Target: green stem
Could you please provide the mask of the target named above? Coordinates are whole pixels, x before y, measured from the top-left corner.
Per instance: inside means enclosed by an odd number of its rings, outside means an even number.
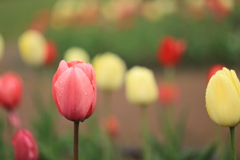
[[[232,152],[232,160],[236,160],[236,148],[235,133],[235,127],[230,127],[231,140]]]
[[[110,160],[112,156],[112,146],[111,141],[106,129],[104,127],[103,134],[103,143],[104,147],[103,154],[103,159],[106,160]],[[111,97],[112,93],[109,91],[105,91],[103,97],[104,95],[104,111],[103,116],[104,122],[105,122],[107,118],[111,115],[112,110],[111,109]]]
[[[164,70],[163,76],[165,81],[168,82],[174,82],[175,80],[176,71],[174,67],[165,67]]]
[[[106,130],[104,130],[103,133],[103,141],[104,147],[103,156],[103,160],[110,160],[111,158],[111,146],[112,148],[111,141],[109,135],[108,135]]]
[[[142,126],[143,142],[143,160],[151,160],[151,156],[149,142],[148,144],[149,136],[148,122],[147,115],[147,107],[145,106],[140,107],[142,108]]]
[[[79,125],[79,121],[74,121],[74,160],[78,160],[78,135]]]

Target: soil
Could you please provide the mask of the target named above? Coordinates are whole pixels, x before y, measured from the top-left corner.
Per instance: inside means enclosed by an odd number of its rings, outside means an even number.
[[[176,82],[179,86],[181,94],[181,97],[178,103],[173,109],[176,115],[173,119],[179,115],[180,111],[186,108],[189,112],[186,125],[184,140],[184,147],[200,148],[208,144],[214,140],[216,136],[216,128],[219,128],[221,136],[224,139],[229,136],[229,132],[228,128],[218,127],[213,123],[206,112],[205,103],[206,77],[207,69],[198,69],[187,68],[183,69],[178,69],[176,75]],[[51,82],[54,71],[54,69],[48,68],[43,71],[32,69],[24,65],[20,58],[16,45],[8,44],[6,48],[6,53],[0,63],[0,71],[3,73],[10,70],[16,72],[21,75],[24,85],[24,90],[22,102],[17,110],[18,114],[22,120],[23,128],[32,129],[31,122],[38,116],[33,98],[33,93],[39,90],[40,94],[43,98],[43,102],[47,105],[49,101],[52,97],[51,92]],[[126,100],[124,87],[123,87],[113,94],[111,99],[112,113],[118,117],[120,124],[120,130],[117,139],[119,145],[127,147],[135,147],[140,146],[141,142],[140,125],[140,107],[131,104]],[[158,124],[158,119],[157,110],[163,110],[158,102],[157,102],[148,107],[148,116],[150,131],[161,140],[164,140],[163,134]],[[57,129],[60,134],[69,130],[73,127],[72,123],[61,116],[55,109],[57,116],[58,114]],[[98,90],[98,97],[96,114],[101,117],[101,110],[103,110],[103,93]],[[156,78],[158,82],[162,81],[162,71],[155,71]],[[237,145],[240,140],[240,128],[236,128]],[[86,124],[83,124],[80,128],[80,130],[86,130]],[[4,110],[0,110],[1,115],[5,114]],[[238,147],[238,153],[240,153],[240,147]]]

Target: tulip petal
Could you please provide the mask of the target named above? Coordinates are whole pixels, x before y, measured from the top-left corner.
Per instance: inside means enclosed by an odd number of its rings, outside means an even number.
[[[72,61],[67,63],[69,68],[70,67],[77,65],[75,64],[83,63],[83,62],[76,60]]]
[[[63,59],[60,63],[58,68],[56,72],[53,77],[52,84],[56,84],[55,83],[59,77],[64,71],[68,69],[68,65],[67,64]],[[52,93],[54,100],[54,102],[58,105],[56,106],[60,106],[58,104],[58,102],[56,98],[56,92],[54,88],[54,86],[52,86]]]
[[[60,63],[58,68],[55,74],[54,75],[52,83],[53,81],[53,85],[57,80],[60,75],[66,70],[69,68],[67,63],[66,63],[63,59]]]
[[[82,69],[82,70],[86,75],[89,79],[91,83],[94,82],[95,82],[95,75],[93,71],[94,70],[92,66],[93,65],[91,65],[88,63],[79,63],[74,66],[77,67],[81,69]]]
[[[91,116],[95,109],[96,103],[96,99],[97,95],[95,94],[97,94],[96,89],[96,78],[94,70],[91,64],[87,63],[79,63],[76,65],[74,66],[82,69],[82,70],[86,75],[89,79],[93,87],[94,101],[93,99],[92,107],[90,108],[88,113],[86,117],[87,119],[90,115]]]
[[[240,84],[236,74],[235,71],[232,70],[230,71],[233,82],[238,93],[240,99]]]
[[[222,126],[235,126],[239,123],[240,117],[240,106],[239,108],[240,103],[240,99],[238,95],[237,91],[234,85],[230,79],[226,76],[218,73],[216,74],[211,78],[207,87],[206,94],[206,107],[209,115],[212,120],[216,123]]]
[[[85,119],[90,107],[91,107],[93,100],[95,96],[92,84],[90,83],[89,79],[86,75],[81,69],[74,66],[68,69],[60,75],[60,76],[54,85],[57,95],[56,93],[56,98],[58,102],[59,106],[59,110],[62,115],[68,119],[74,121],[84,120]]]

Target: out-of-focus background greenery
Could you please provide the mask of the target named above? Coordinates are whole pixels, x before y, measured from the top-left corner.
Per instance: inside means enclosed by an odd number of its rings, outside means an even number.
[[[149,20],[138,15],[134,16],[131,26],[124,28],[119,27],[111,23],[96,22],[92,24],[77,26],[54,27],[48,26],[46,31],[45,36],[56,41],[61,56],[59,58],[61,59],[64,52],[72,45],[80,46],[88,51],[91,57],[99,53],[110,51],[117,53],[131,66],[135,64],[139,64],[153,66],[157,66],[156,56],[156,52],[160,39],[165,35],[172,35],[178,38],[184,38],[187,42],[188,46],[181,65],[186,66],[192,65],[199,66],[203,66],[207,64],[220,63],[235,65],[239,64],[240,60],[240,46],[238,45],[240,41],[240,15],[239,2],[235,4],[229,15],[220,20],[215,20],[210,11],[205,8],[204,18],[196,18],[189,11],[187,1],[182,1],[183,5],[181,9],[177,8],[176,11],[170,14],[163,15],[156,20]],[[8,42],[15,42],[22,32],[29,28],[32,22],[37,19],[43,9],[51,14],[51,10],[56,1],[52,0],[46,1],[38,1],[24,0],[20,2],[15,0],[0,0],[0,31]]]

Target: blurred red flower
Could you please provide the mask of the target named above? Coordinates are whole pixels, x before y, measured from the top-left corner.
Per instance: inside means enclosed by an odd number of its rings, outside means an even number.
[[[15,134],[12,140],[12,144],[14,148],[14,155],[17,160],[38,160],[39,156],[38,148],[35,140],[31,133],[27,130],[23,129],[19,129]]]
[[[183,40],[177,40],[173,37],[171,36],[167,36],[162,39],[160,44],[158,50],[157,54],[158,60],[163,66],[168,67],[175,67],[179,62],[183,54],[186,49],[186,42]]]
[[[180,95],[179,86],[178,88],[177,84],[171,83],[161,83],[159,86],[159,101],[162,105],[167,106],[165,105],[170,105],[176,103],[179,99]]]
[[[57,55],[57,47],[54,41],[51,40],[47,40],[46,47],[46,52],[45,61],[45,65],[50,65],[54,64],[55,61],[56,63]]]
[[[211,78],[217,71],[222,70],[223,66],[224,68],[225,66],[221,64],[219,64],[211,66],[209,70],[208,69],[207,78],[207,84]]]
[[[22,96],[22,81],[20,77],[20,76],[13,72],[7,72],[1,76],[0,79],[0,103],[5,109],[10,110],[15,109],[13,108],[17,107],[21,100]]]
[[[233,2],[232,1],[234,0],[205,0],[205,2],[207,6],[212,13],[214,17],[216,20],[220,20],[226,17],[231,11],[233,6]]]
[[[119,132],[119,122],[116,116],[112,115],[108,117],[107,118],[105,122],[105,124],[107,132],[110,136],[111,137],[113,138],[117,136]]]

